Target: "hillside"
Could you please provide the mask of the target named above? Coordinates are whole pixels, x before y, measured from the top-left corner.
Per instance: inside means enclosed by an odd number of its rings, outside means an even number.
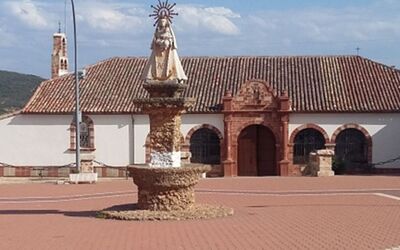
[[[10,112],[22,108],[30,98],[36,88],[44,79],[37,76],[21,74],[13,72],[3,71],[0,70],[0,114]]]

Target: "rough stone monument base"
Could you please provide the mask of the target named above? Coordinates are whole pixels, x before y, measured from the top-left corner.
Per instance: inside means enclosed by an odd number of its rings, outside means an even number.
[[[188,165],[188,166],[176,168],[153,168],[141,166],[133,166],[127,169],[134,182],[138,187],[138,208],[140,209],[158,211],[162,211],[183,210],[188,209],[195,204],[195,200],[194,187],[198,182],[202,174],[211,170],[209,166],[197,165]]]
[[[188,164],[183,167],[175,168],[151,168],[147,166],[132,166],[128,168],[130,175],[133,179],[134,183],[138,186],[138,203],[129,207],[110,209],[98,212],[97,217],[107,219],[130,220],[177,220],[200,219],[207,219],[224,217],[233,215],[233,209],[219,206],[195,204],[195,197],[194,188],[203,174],[211,170],[210,166],[198,164]]]
[[[97,218],[110,219],[120,220],[139,221],[152,221],[173,220],[177,221],[184,220],[192,220],[209,219],[220,218],[230,216],[234,213],[232,208],[222,207],[224,206],[195,204],[189,209],[182,210],[164,211],[140,210],[135,205],[131,205],[130,208],[114,210],[113,209],[101,211],[97,213]]]

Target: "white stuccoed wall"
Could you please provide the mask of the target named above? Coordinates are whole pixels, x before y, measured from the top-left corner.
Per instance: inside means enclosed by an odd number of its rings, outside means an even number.
[[[145,163],[145,144],[148,133],[149,134],[150,130],[149,121],[149,117],[146,115],[134,115],[134,142],[135,140],[134,146],[135,144],[134,151],[134,162],[137,164],[141,164]]]
[[[65,115],[18,115],[0,120],[0,162],[21,166],[59,166],[75,162],[74,152],[68,151],[70,143],[70,134],[69,127],[73,116]],[[145,141],[149,131],[149,119],[147,115],[91,115],[95,129],[95,152],[96,160],[115,166],[125,166],[132,163],[145,163]],[[350,123],[357,123],[364,127],[370,134],[373,140],[373,161],[376,162],[397,157],[400,153],[400,114],[290,114],[289,134],[298,127],[304,124],[311,123],[316,124],[325,129],[330,137],[336,129],[342,125]],[[217,128],[223,135],[224,129],[223,114],[184,114],[182,118],[182,133],[185,137],[190,130],[198,125],[209,124]],[[384,167],[400,167],[399,162]]]
[[[69,128],[73,117],[69,115],[20,115],[22,114],[0,120],[0,162],[18,166],[57,166],[69,164],[75,162],[75,153],[68,150],[70,145],[70,133]],[[133,163],[140,164],[145,162],[145,144],[146,138],[149,133],[149,119],[147,115],[90,115],[89,117],[94,121],[95,145],[96,150],[93,153],[97,161],[114,166],[125,166]],[[204,124],[209,124],[218,128],[223,134],[223,115],[208,114],[202,115],[184,115],[182,118],[182,133],[185,137],[189,131],[194,127]]]
[[[69,126],[73,116],[51,115],[17,115],[1,120],[0,121],[0,162],[20,166],[39,166],[43,165],[50,166],[58,166],[68,164],[74,162],[74,155],[68,151],[70,144],[70,135]]]
[[[124,166],[133,163],[133,158],[134,146],[132,133],[133,129],[132,124],[132,116],[128,115],[90,115],[89,117],[93,120],[95,133],[94,140],[96,149],[94,153],[96,160],[105,164],[115,166]]]
[[[73,117],[69,115],[18,115],[0,120],[0,162],[18,166],[57,166],[69,164],[75,162],[75,152],[68,150],[70,145],[70,133],[69,129]],[[133,162],[133,138],[130,137],[132,129],[131,115],[91,115],[90,118],[94,121],[95,143],[95,159],[108,165],[121,166],[125,166]]]
[[[400,155],[400,114],[386,114],[382,113],[362,114],[343,114],[338,113],[334,114],[290,114],[289,135],[298,127],[304,124],[315,124],[323,128],[331,138],[335,130],[344,124],[355,123],[360,125],[366,129],[372,137],[373,143],[373,162],[378,162],[394,158]],[[383,166],[387,168],[394,167],[400,167],[400,160],[398,162]]]

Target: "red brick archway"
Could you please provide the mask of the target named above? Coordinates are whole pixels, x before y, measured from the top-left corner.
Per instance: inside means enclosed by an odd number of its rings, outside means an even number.
[[[223,135],[219,129],[212,125],[208,124],[204,124],[193,127],[186,136],[185,141],[185,150],[186,152],[190,152],[190,142],[191,138],[195,132],[201,129],[205,128],[215,132],[218,137],[220,141],[220,157],[221,161],[225,158],[224,143],[224,139]]]
[[[224,106],[223,112],[224,114],[224,135],[225,141],[226,157],[223,163],[224,171],[225,176],[238,176],[238,138],[243,129],[252,125],[261,125],[267,127],[275,137],[276,145],[276,162],[277,174],[285,176],[288,175],[288,168],[289,162],[287,157],[288,147],[288,126],[290,107],[290,103],[287,92],[278,93],[266,82],[261,80],[250,80],[243,84],[241,89],[234,95],[229,90],[225,95],[223,100]]]
[[[305,124],[298,127],[292,132],[290,137],[289,142],[293,147],[294,141],[294,140],[299,132],[300,132],[305,129],[314,129],[318,131],[324,136],[325,140],[325,144],[331,143],[330,142],[329,136],[324,129],[319,126],[315,124]]]
[[[295,176],[299,176],[302,174],[301,171],[302,164],[294,164],[294,142],[297,135],[302,131],[306,129],[314,129],[322,134],[325,140],[325,147],[328,148],[332,148],[331,143],[330,145],[330,140],[329,136],[325,130],[319,126],[315,124],[305,124],[296,128],[291,134],[289,141],[289,153],[288,158],[290,162],[289,167],[289,174]]]
[[[364,134],[365,138],[367,142],[368,148],[368,163],[372,163],[372,151],[373,143],[372,138],[368,131],[365,128],[358,124],[345,124],[336,129],[332,136],[331,141],[334,144],[336,144],[336,141],[339,134],[343,131],[347,129],[355,129],[359,131]]]
[[[223,136],[219,129],[212,125],[208,124],[204,124],[193,127],[186,136],[185,141],[186,144],[190,144],[190,140],[193,134],[198,130],[204,128],[209,129],[216,133],[221,142],[223,141]]]

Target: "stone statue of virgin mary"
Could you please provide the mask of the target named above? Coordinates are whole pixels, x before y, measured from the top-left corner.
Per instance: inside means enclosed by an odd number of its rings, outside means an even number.
[[[160,81],[177,80],[180,82],[188,79],[182,67],[177,51],[177,45],[175,36],[171,26],[170,20],[165,16],[161,16],[158,20],[152,43],[151,45],[152,53],[148,61],[144,71],[142,75],[142,79],[146,81]]]

